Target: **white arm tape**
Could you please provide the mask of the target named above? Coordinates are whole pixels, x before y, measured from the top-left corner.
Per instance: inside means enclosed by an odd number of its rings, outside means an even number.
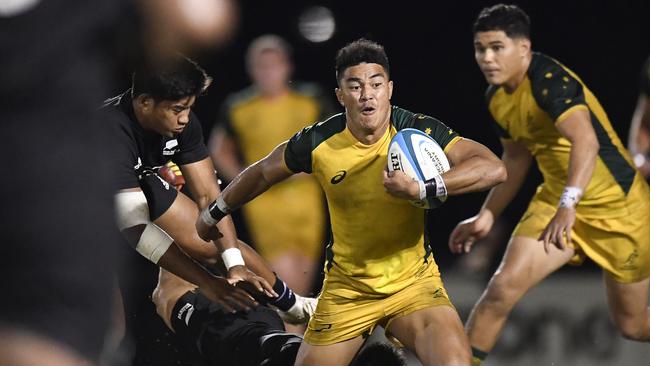
[[[136,247],[137,251],[152,262],[157,264],[160,259],[170,247],[174,240],[164,231],[155,224],[150,222],[146,227],[141,235]]]
[[[139,225],[145,225],[150,223],[148,206],[146,198],[142,191],[122,191],[117,193],[114,198],[116,221],[118,229],[121,230]]]
[[[237,248],[227,248],[221,255],[222,259],[227,270],[228,270],[232,267],[239,265],[245,265],[245,263],[240,250]]]
[[[564,188],[564,189],[560,199],[559,207],[570,208],[575,208],[583,194],[583,190],[578,187],[568,186]]]

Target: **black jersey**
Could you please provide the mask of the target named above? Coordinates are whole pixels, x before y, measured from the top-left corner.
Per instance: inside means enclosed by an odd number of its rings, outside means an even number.
[[[201,125],[196,115],[192,112],[190,113],[189,122],[183,131],[174,137],[167,137],[143,128],[137,121],[133,110],[130,90],[106,101],[104,106],[113,132],[114,143],[112,144],[117,166],[115,172],[118,190],[139,187],[137,171],[150,169],[155,170],[171,160],[179,166],[196,162],[204,159],[210,155],[204,142]]]

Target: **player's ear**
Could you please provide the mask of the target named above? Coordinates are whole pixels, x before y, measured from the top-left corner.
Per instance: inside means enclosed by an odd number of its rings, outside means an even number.
[[[527,55],[531,50],[531,41],[527,38],[522,38],[524,37],[517,39],[517,45],[520,52],[520,55],[523,56]]]
[[[390,100],[392,98],[393,86],[393,82],[394,81],[390,80],[388,82],[388,99]]]
[[[344,105],[342,91],[340,88],[335,88],[335,94],[340,105],[344,107]]]
[[[148,112],[152,107],[153,109],[153,98],[150,96],[146,94],[140,94],[135,99],[137,107],[142,110],[146,112]]]

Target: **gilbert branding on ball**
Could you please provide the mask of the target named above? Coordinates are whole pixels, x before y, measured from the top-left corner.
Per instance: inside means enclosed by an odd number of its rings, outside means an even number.
[[[392,139],[389,145],[388,157],[388,171],[400,170],[415,180],[426,181],[449,170],[450,166],[447,158],[441,147],[430,136],[419,130],[411,128],[406,128],[398,132]],[[446,197],[428,197],[422,200],[415,200],[409,201],[415,206],[427,209],[439,207],[446,199]]]

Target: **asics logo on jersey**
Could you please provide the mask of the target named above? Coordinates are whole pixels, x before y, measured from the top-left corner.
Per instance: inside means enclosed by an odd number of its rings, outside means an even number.
[[[337,184],[341,182],[345,177],[347,173],[345,170],[341,170],[337,172],[335,176],[332,177],[330,181],[332,185],[333,184]]]

